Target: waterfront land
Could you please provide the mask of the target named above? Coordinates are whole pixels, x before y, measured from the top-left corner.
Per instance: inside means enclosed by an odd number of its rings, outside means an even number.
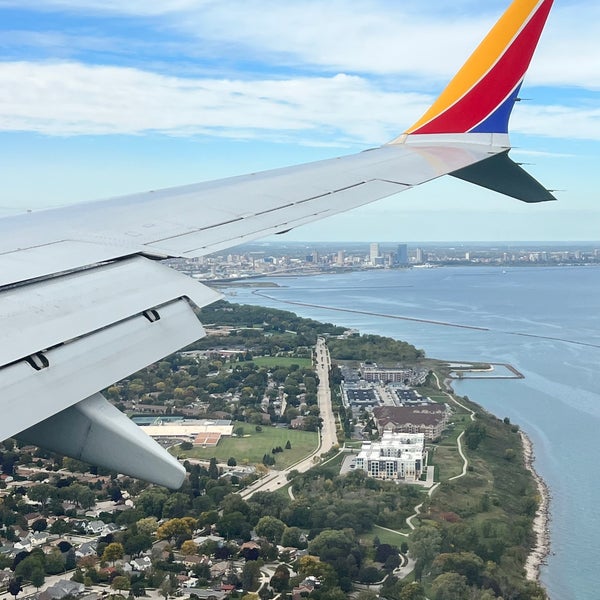
[[[393,600],[406,597],[433,598],[432,590],[448,578],[472,598],[516,597],[533,600],[545,597],[542,589],[524,576],[535,577],[535,562],[541,555],[534,533],[534,518],[543,508],[534,477],[528,470],[519,428],[506,419],[500,420],[442,386],[453,367],[447,363],[425,358],[422,352],[405,342],[379,336],[363,336],[281,311],[219,303],[203,311],[200,317],[212,334],[186,350],[106,390],[115,403],[132,407],[132,412],[161,411],[170,416],[192,413],[222,419],[235,418],[236,437],[222,440],[216,448],[183,449],[181,443],[176,447],[190,475],[181,491],[169,492],[110,474],[91,473],[87,465],[24,448],[12,453],[12,472],[20,480],[11,486],[2,504],[1,518],[15,537],[15,524],[24,525],[25,497],[38,498],[40,518],[58,520],[66,531],[99,518],[117,525],[110,540],[101,540],[94,563],[83,566],[78,578],[98,578],[112,561],[122,585],[160,586],[186,565],[186,555],[218,562],[219,547],[184,544],[209,533],[219,537],[229,556],[238,556],[250,563],[243,547],[255,530],[256,558],[273,561],[262,581],[248,566],[219,576],[198,565],[200,588],[238,584],[245,591],[278,592],[274,574],[290,558],[289,552],[307,549],[319,562],[298,560],[281,591],[290,592],[308,576],[318,576],[322,585],[314,597],[320,600],[339,600],[361,585],[378,585],[380,596]],[[362,472],[340,473],[341,456],[335,459],[335,443],[352,445],[357,429],[338,399],[339,371],[332,365],[322,336],[327,336],[333,363],[369,359],[427,368],[431,373],[419,390],[434,401],[452,404],[454,411],[450,430],[430,445],[431,464],[436,468],[435,485],[424,487],[371,479]],[[129,575],[122,557],[103,553],[113,541],[128,551],[147,554],[152,567],[140,578]],[[250,494],[251,477],[222,477],[220,463],[231,463],[241,466],[260,464],[257,473],[272,469]],[[87,516],[82,509],[125,494],[135,507],[122,511],[105,505]],[[166,520],[174,530],[159,529],[140,538],[149,518]],[[295,430],[286,427],[300,416],[321,433]],[[152,550],[162,537],[170,546],[158,553]],[[288,555],[279,558],[275,544],[287,546]],[[2,466],[8,469],[11,451],[5,447]],[[30,489],[45,486],[38,494]],[[310,355],[317,358],[315,371]],[[194,592],[181,587],[180,593]]]

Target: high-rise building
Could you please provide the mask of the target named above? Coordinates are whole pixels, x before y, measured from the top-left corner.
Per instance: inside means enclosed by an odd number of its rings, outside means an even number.
[[[378,243],[371,243],[370,246],[370,263],[372,264],[376,264],[376,259],[380,256],[379,245]]]
[[[408,249],[407,244],[398,244],[397,248],[395,260],[395,264],[400,265],[404,265],[408,264]]]
[[[422,264],[424,261],[424,254],[423,249],[419,248],[416,249],[416,253],[415,262],[418,264]]]
[[[344,252],[343,250],[339,250],[337,253],[337,255],[336,264],[339,266],[343,266],[344,265],[345,257]]]

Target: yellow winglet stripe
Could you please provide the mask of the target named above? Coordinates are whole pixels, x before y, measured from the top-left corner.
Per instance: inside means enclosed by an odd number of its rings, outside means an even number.
[[[480,44],[438,98],[424,115],[411,127],[405,133],[411,133],[435,118],[457,102],[461,98],[487,73],[502,55],[538,5],[541,4],[540,0],[515,0]]]

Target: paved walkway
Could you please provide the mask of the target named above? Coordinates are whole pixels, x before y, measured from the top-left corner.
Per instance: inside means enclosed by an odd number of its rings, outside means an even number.
[[[463,451],[462,442],[464,435],[464,431],[462,431],[457,439],[457,446],[459,454],[463,461],[463,467],[461,473],[448,479],[450,481],[458,479],[466,475],[469,464],[468,460]],[[475,412],[458,401],[453,395],[442,389],[439,379],[436,373],[434,371],[433,375],[436,381],[437,387],[454,403],[469,413],[471,422],[475,420]]]

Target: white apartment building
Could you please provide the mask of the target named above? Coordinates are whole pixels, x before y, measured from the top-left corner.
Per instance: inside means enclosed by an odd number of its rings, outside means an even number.
[[[364,470],[372,477],[382,479],[393,479],[409,481],[415,481],[419,479],[427,463],[427,452],[425,448],[425,437],[423,433],[396,433],[389,431],[385,431],[380,441],[376,442],[363,442],[362,448],[356,459],[356,468]]]

